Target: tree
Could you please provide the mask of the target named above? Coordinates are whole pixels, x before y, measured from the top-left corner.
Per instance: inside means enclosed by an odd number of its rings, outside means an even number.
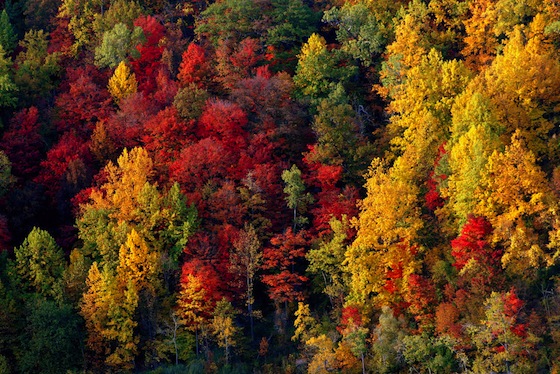
[[[2,137],[0,146],[9,158],[12,164],[12,171],[15,177],[24,179],[25,180],[33,177],[40,171],[40,160],[44,157],[45,145],[40,132],[41,128],[41,124],[39,121],[39,113],[37,107],[31,107],[15,113]]]
[[[205,330],[204,326],[208,321],[212,307],[207,303],[208,299],[206,295],[206,289],[204,288],[200,279],[192,274],[188,274],[182,279],[181,286],[177,301],[177,313],[179,317],[179,322],[189,330],[194,331],[196,335],[196,354],[199,355],[199,332]]]
[[[173,102],[174,107],[176,108],[179,115],[185,120],[189,121],[198,119],[203,112],[207,101],[209,99],[209,95],[207,91],[198,87],[194,82],[178,90]]]
[[[123,60],[118,65],[114,72],[113,76],[109,80],[108,89],[115,102],[118,104],[124,99],[129,96],[137,92],[137,83],[134,72],[133,74],[130,70]]]
[[[240,275],[245,277],[245,285],[246,289],[245,294],[250,322],[251,335],[251,339],[254,339],[254,313],[253,308],[254,300],[254,282],[257,271],[260,269],[263,255],[261,251],[261,244],[254,227],[250,225],[246,225],[240,232],[239,237],[234,243],[230,256],[231,270]]]
[[[0,44],[4,49],[6,53],[11,53],[17,45],[17,41],[18,39],[13,27],[10,22],[8,14],[4,8],[0,15]]]
[[[470,327],[468,331],[477,350],[473,366],[474,372],[487,372],[491,371],[509,373],[528,371],[534,370],[534,364],[525,358],[526,351],[530,348],[530,340],[524,324],[518,323],[519,314],[524,302],[518,298],[514,290],[504,293],[493,292],[484,303],[485,317],[480,324]]]
[[[373,369],[380,373],[385,373],[397,370],[402,363],[400,362],[401,352],[403,348],[402,341],[404,337],[404,333],[399,322],[395,317],[391,308],[384,306],[380,315],[378,324],[373,332],[372,340],[373,360],[372,365]]]
[[[317,141],[307,158],[329,165],[339,165],[343,167],[345,180],[352,181],[361,178],[371,159],[371,150],[364,135],[365,129],[361,126],[354,110],[349,103],[349,99],[340,82],[327,97],[319,103],[312,127],[317,137]]]
[[[333,7],[324,13],[323,20],[337,27],[336,32],[338,42],[342,45],[342,49],[365,66],[370,66],[373,60],[373,56],[379,54],[383,51],[385,42],[385,34],[383,28],[375,15],[368,7],[367,3],[362,1],[353,4],[345,3],[341,8]]]
[[[560,63],[554,56],[554,47],[542,38],[538,25],[534,25],[536,35],[531,35],[530,31],[523,31],[520,27],[515,28],[503,49],[503,53],[496,57],[491,66],[484,71],[478,84],[496,107],[494,112],[498,120],[505,128],[501,138],[505,144],[509,143],[509,138],[518,130],[527,143],[527,147],[538,157],[545,156],[555,160],[558,158],[555,142],[551,143],[550,135],[557,122],[549,115],[554,112],[554,108],[560,101],[559,91],[560,87]]]
[[[287,317],[287,304],[296,300],[303,301],[303,292],[302,287],[308,278],[302,275],[297,272],[296,267],[300,259],[305,258],[305,248],[306,242],[303,231],[295,233],[289,227],[284,234],[278,234],[270,240],[271,247],[264,249],[262,269],[271,272],[262,276],[262,282],[268,286],[270,299],[275,302],[278,321],[280,331],[283,331]],[[285,304],[284,313],[282,313],[282,304]]]
[[[14,182],[12,174],[12,166],[6,154],[0,149],[0,198],[4,197],[9,190],[13,182]],[[1,244],[0,247],[1,249]]]
[[[225,362],[227,366],[229,362],[230,348],[237,345],[237,341],[235,340],[235,336],[238,332],[238,328],[234,324],[235,311],[230,302],[224,298],[218,302],[214,310],[213,315],[212,324],[213,332],[217,340],[218,345],[224,348],[225,354]]]
[[[466,34],[464,41],[465,45],[460,53],[465,57],[470,67],[477,70],[482,70],[489,65],[496,55],[499,41],[497,36],[494,31],[498,16],[496,2],[485,0],[477,0],[469,3],[471,17],[464,21]]]
[[[343,264],[347,247],[349,224],[347,216],[343,215],[341,221],[334,217],[329,222],[331,228],[333,232],[332,235],[324,236],[319,243],[318,247],[309,251],[306,257],[309,262],[308,272],[318,273],[322,276],[324,284],[323,292],[330,298],[332,304],[340,305],[347,293],[347,289],[349,282],[348,275],[344,270]]]
[[[467,216],[473,212],[476,202],[474,193],[480,185],[480,179],[489,157],[494,151],[500,149],[501,143],[499,138],[502,128],[494,114],[492,106],[488,98],[480,93],[468,90],[457,98],[452,109],[452,117],[451,138],[446,147],[448,151],[447,161],[450,171],[448,178],[441,187],[442,197],[448,199],[447,208],[451,209],[457,220],[459,226],[465,223]]]
[[[493,230],[491,224],[483,217],[470,216],[461,231],[461,235],[451,241],[452,251],[451,253],[455,260],[453,265],[459,272],[459,276],[470,281],[472,291],[479,293],[486,293],[491,289],[500,273],[502,251],[491,247],[488,239]]]
[[[190,43],[186,51],[182,55],[182,59],[177,77],[182,87],[194,84],[197,89],[207,88],[207,82],[210,77],[209,76],[211,72],[210,65],[204,49],[200,46],[194,43]]]
[[[161,74],[163,70],[161,61],[162,55],[166,41],[165,36],[165,29],[155,17],[151,16],[140,16],[134,22],[135,29],[140,27],[146,39],[136,46],[137,54],[131,62],[131,66],[135,74],[138,81],[140,91],[147,95],[154,93],[157,87],[158,72]]]
[[[53,198],[66,188],[72,196],[87,185],[88,179],[88,171],[86,166],[91,158],[89,151],[89,145],[77,136],[75,132],[66,132],[52,148],[47,153],[46,159],[41,162],[41,170],[35,180],[45,186],[48,195]]]
[[[63,277],[66,267],[66,263],[62,249],[56,243],[49,233],[45,231],[35,227],[29,234],[20,247],[14,249],[16,260],[15,265],[19,276],[24,287],[24,291],[37,293],[52,300],[61,301],[63,296]]]
[[[38,31],[33,30],[26,32],[23,39],[19,43],[22,50],[17,56],[15,61],[17,66],[14,78],[14,81],[18,88],[20,93],[20,103],[25,103],[34,102],[38,99],[47,97],[50,92],[55,88],[55,80],[60,70],[59,61],[60,56],[57,52],[51,53],[48,52],[48,35],[41,30]]]
[[[300,0],[272,0],[270,14],[272,19],[270,20],[271,24],[266,31],[264,38],[264,42],[268,47],[268,52],[272,54],[271,66],[277,71],[281,70],[292,71],[295,65],[294,58],[301,46],[317,28],[317,24],[320,19],[320,14],[316,13],[309,5]]]
[[[221,41],[216,50],[216,68],[215,66],[216,74],[215,80],[219,82],[226,90],[231,90],[240,79],[248,78],[254,74],[258,66],[264,62],[264,57],[261,52],[262,48],[261,44],[258,39],[249,38],[245,38],[237,45],[233,45],[228,41]]]
[[[75,56],[84,49],[90,49],[97,40],[94,34],[95,19],[104,12],[105,7],[108,5],[106,0],[63,0],[60,6],[57,16],[59,18],[65,18],[69,20],[67,28],[69,32],[73,34],[74,40],[72,47],[72,52]]]
[[[208,101],[206,106],[199,120],[199,130],[198,135],[202,138],[214,138],[220,141],[226,149],[234,154],[238,154],[240,149],[246,147],[248,134],[246,130],[247,116],[241,108],[236,104],[225,100],[214,99]],[[235,172],[235,170],[230,171]]]
[[[143,30],[139,27],[134,27],[131,31],[124,23],[118,23],[110,31],[106,31],[103,35],[103,40],[100,46],[95,49],[95,62],[97,66],[113,68],[130,56],[134,58],[140,57],[139,53],[136,46],[142,42],[144,38]]]
[[[366,338],[369,330],[362,325],[361,314],[360,316],[359,311],[356,307],[348,306],[342,309],[342,313],[340,326],[336,328],[341,332],[343,338],[343,342],[347,343],[351,351],[355,356],[360,358],[362,366],[362,373],[365,374],[366,370],[365,361],[365,356],[367,351]]]
[[[83,364],[82,359],[83,339],[80,319],[70,304],[60,304],[53,301],[38,298],[28,302],[29,315],[26,320],[26,328],[21,337],[22,341],[22,355],[19,359],[19,369],[23,372],[38,372],[52,374],[60,373],[60,370],[78,370]]]
[[[6,56],[6,52],[1,43],[0,46],[0,107],[14,107],[17,102],[17,94],[18,88],[13,81],[12,65],[13,64],[10,58]]]
[[[225,0],[227,1],[217,2],[212,4],[201,13],[201,19],[196,23],[195,34],[206,37],[216,47],[220,40],[229,40],[233,45],[250,36],[257,37],[264,32],[264,27],[258,22],[261,18],[262,13],[260,8],[254,0]]]
[[[503,267],[507,269],[510,274],[530,274],[529,269],[544,265],[548,266],[557,255],[558,247],[555,237],[556,229],[551,226],[556,219],[557,198],[550,189],[544,173],[536,163],[536,157],[527,147],[518,131],[512,137],[510,145],[505,148],[504,152],[494,151],[488,160],[486,170],[482,173],[481,188],[476,191],[475,197],[479,202],[473,212],[486,216],[494,229],[492,243],[504,246],[504,253],[501,260]],[[543,238],[538,232],[544,233]],[[542,228],[537,231],[540,224]]]
[[[119,263],[117,266],[117,282],[125,283],[128,286],[129,281],[133,287],[134,285],[135,292],[140,293],[144,291],[153,295],[158,287],[158,283],[157,274],[159,274],[157,253],[150,249],[145,241],[139,235],[134,228],[132,230],[127,236],[127,240],[121,247],[119,251]],[[119,284],[122,288],[125,285]]]
[[[403,350],[404,359],[409,366],[422,373],[429,373],[433,372],[442,373],[451,373],[457,371],[457,361],[454,356],[452,342],[444,338],[437,338],[424,333],[420,335],[408,335],[403,338],[404,349]]]
[[[356,238],[346,253],[346,268],[351,277],[349,299],[358,304],[376,304],[380,306],[397,301],[403,286],[408,285],[408,278],[419,268],[418,253],[423,249],[416,244],[424,223],[420,216],[418,187],[410,182],[406,174],[410,169],[405,160],[399,158],[391,168],[387,168],[381,160],[373,160],[366,182],[367,195],[360,205],[360,214],[354,221],[357,231]]]
[[[343,57],[336,51],[327,51],[326,40],[321,36],[314,33],[309,38],[306,44],[303,45],[300,55],[298,57],[298,63],[293,81],[298,91],[299,96],[308,100],[315,106],[330,93],[337,83],[345,84],[347,80],[356,73],[355,67],[347,63],[342,64]]]
[[[98,122],[105,120],[109,117],[111,108],[111,98],[104,85],[98,83],[106,81],[106,76],[101,74],[94,66],[90,65],[84,68],[69,69],[67,73],[69,89],[59,94],[56,99],[56,108],[57,114],[55,122],[57,130],[61,132],[74,131],[81,137],[90,137]]]
[[[296,232],[298,226],[302,226],[309,222],[307,218],[303,216],[307,209],[307,205],[312,203],[313,199],[310,193],[305,193],[305,186],[303,182],[299,168],[294,164],[291,168],[283,171],[282,174],[282,179],[285,183],[284,192],[287,196],[285,198],[288,208],[293,209],[293,227],[292,231]],[[300,215],[298,217],[298,211]]]
[[[462,62],[456,60],[450,61],[444,61],[440,52],[432,49],[428,54],[420,57],[417,65],[409,68],[403,76],[406,80],[401,84],[394,87],[391,95],[393,99],[390,104],[389,110],[393,112],[388,129],[394,151],[396,155],[406,154],[407,161],[418,160],[412,169],[413,180],[417,181],[426,176],[436,157],[438,148],[448,137],[451,120],[451,109],[457,95],[465,89],[471,78],[469,72]]]

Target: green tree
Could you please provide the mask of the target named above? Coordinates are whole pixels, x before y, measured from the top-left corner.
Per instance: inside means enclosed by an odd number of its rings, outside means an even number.
[[[4,196],[8,192],[13,181],[13,177],[11,173],[11,164],[8,158],[4,152],[0,150],[0,198]]]
[[[469,326],[468,332],[476,349],[476,354],[473,364],[473,373],[499,372],[504,373],[525,373],[534,372],[535,368],[533,364],[526,356],[531,344],[531,340],[522,327],[517,324],[519,309],[523,303],[518,299],[514,292],[511,291],[503,294],[494,291],[484,303],[485,317],[478,325]]]
[[[95,42],[99,44],[102,40],[106,32],[113,30],[116,25],[120,23],[124,24],[130,30],[134,30],[134,21],[143,14],[142,8],[137,1],[123,0],[112,0],[108,10],[95,14],[92,27],[96,37]]]
[[[6,56],[6,52],[0,43],[0,107],[15,107],[17,102],[17,96],[18,88],[13,81],[13,76],[12,67],[13,63],[10,58]]]
[[[303,46],[301,52],[298,57],[298,63],[293,80],[300,98],[308,100],[314,106],[318,105],[322,99],[326,98],[338,83],[346,83],[356,72],[356,68],[350,64],[345,64],[345,66],[339,66],[339,64],[344,58],[338,50],[327,51],[326,40],[321,36],[314,33]]]
[[[381,314],[379,317],[379,322],[373,333],[372,342],[373,360],[371,364],[374,371],[380,373],[387,373],[397,371],[402,362],[400,361],[401,353],[404,347],[403,344],[404,333],[401,324],[394,316],[392,309],[386,306],[382,308]]]
[[[37,298],[29,302],[28,307],[30,313],[26,320],[26,331],[21,335],[22,347],[21,356],[19,360],[19,368],[22,372],[59,373],[63,371],[78,370],[82,367],[83,361],[82,349],[83,343],[82,328],[80,319],[70,304],[59,304],[53,301]]]
[[[336,31],[337,39],[343,50],[366,67],[371,65],[374,61],[374,56],[383,52],[386,41],[384,27],[380,24],[375,15],[368,7],[365,1],[360,1],[356,3],[345,3],[341,8],[333,7],[324,13],[323,20],[337,27]]]
[[[270,13],[271,18],[270,25],[267,29],[264,37],[263,37],[265,45],[269,46],[269,52],[273,52],[275,59],[284,62],[274,68],[292,71],[295,67],[295,63],[290,62],[299,51],[301,46],[317,28],[317,24],[320,18],[320,14],[315,12],[304,2],[300,0],[271,0],[272,9]]]
[[[17,45],[17,36],[10,22],[9,16],[5,9],[3,9],[0,15],[0,44],[4,49],[7,53],[11,53]]]
[[[45,231],[35,227],[29,234],[20,247],[14,248],[15,256],[15,263],[17,272],[26,291],[30,292],[34,292],[46,297],[61,301],[63,294],[63,278],[66,266],[63,252],[49,233]]]
[[[342,306],[343,299],[347,292],[349,281],[349,275],[345,272],[343,264],[348,243],[348,232],[350,224],[346,216],[344,214],[339,222],[334,216],[329,222],[331,228],[333,232],[332,236],[322,239],[319,243],[317,248],[310,250],[306,256],[309,262],[308,271],[313,273],[320,274],[323,280],[324,284],[323,292],[329,297],[332,304]]]
[[[451,209],[457,221],[456,227],[457,229],[465,223],[468,215],[473,213],[477,202],[474,193],[480,185],[481,177],[490,155],[502,146],[499,136],[503,129],[494,115],[491,103],[487,97],[479,93],[468,90],[457,98],[452,109],[452,115],[451,138],[446,147],[448,154],[447,160],[449,168],[449,174],[445,186],[441,191],[443,197],[448,199],[447,209]]]
[[[312,203],[313,199],[310,193],[305,193],[306,188],[303,182],[299,168],[294,164],[291,168],[283,171],[282,175],[282,179],[285,183],[284,192],[287,196],[285,198],[288,207],[293,210],[293,231],[295,232],[298,226],[302,226],[308,222],[307,218],[303,216],[307,209],[307,205]]]
[[[225,41],[234,45],[249,37],[258,37],[265,31],[258,26],[262,16],[262,10],[254,0],[224,0],[226,1],[215,2],[201,13],[201,18],[196,22],[195,34],[208,38],[213,45],[217,47],[220,40]]]
[[[184,87],[179,89],[174,99],[173,104],[180,116],[187,120],[194,120],[200,117],[203,111],[207,101],[210,96],[206,90],[197,87],[196,83],[191,83]]]
[[[371,147],[362,133],[363,131],[357,118],[356,113],[349,103],[349,99],[344,90],[343,86],[339,82],[327,98],[322,100],[317,108],[317,112],[313,122],[312,127],[317,137],[317,141],[312,153],[312,159],[324,164],[343,166],[346,179],[352,181],[357,180],[361,182],[363,174],[371,160]]]
[[[48,53],[48,34],[40,30],[38,31],[32,30],[27,32],[19,44],[23,50],[16,57],[16,63],[17,69],[14,77],[14,81],[19,90],[20,103],[31,103],[38,99],[47,96],[55,87],[56,83],[56,79],[60,70],[59,61],[59,52]]]
[[[72,47],[73,53],[77,55],[83,49],[92,49],[97,41],[94,32],[94,27],[96,18],[103,14],[110,0],[63,0],[60,6],[57,18],[69,18],[68,31],[72,33],[75,41]]]
[[[417,335],[408,335],[403,338],[404,349],[403,350],[403,355],[407,365],[415,370],[419,373],[455,373],[458,369],[456,360],[453,353],[453,342],[448,339],[431,336],[427,333]]]
[[[136,48],[137,45],[142,43],[145,39],[143,31],[141,27],[135,27],[131,29],[122,23],[117,23],[111,30],[104,32],[101,45],[95,49],[95,64],[100,67],[105,67],[114,68],[128,58],[139,58],[140,54]]]

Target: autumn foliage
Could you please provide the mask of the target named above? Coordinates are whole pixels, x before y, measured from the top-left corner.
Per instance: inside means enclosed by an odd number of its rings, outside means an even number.
[[[558,373],[560,352],[560,114],[560,6],[554,1],[471,0],[373,1],[236,0],[171,2],[163,0],[55,1],[3,2],[0,18],[0,373],[120,372],[327,373]]]

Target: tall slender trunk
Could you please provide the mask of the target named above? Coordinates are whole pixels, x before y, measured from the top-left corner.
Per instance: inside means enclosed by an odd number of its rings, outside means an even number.
[[[364,374],[366,373],[365,364],[364,353],[361,353],[361,357],[362,369],[362,373]]]

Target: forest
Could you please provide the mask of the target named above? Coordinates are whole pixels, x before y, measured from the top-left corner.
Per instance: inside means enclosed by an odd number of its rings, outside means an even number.
[[[0,373],[282,373],[560,373],[560,2],[550,0],[0,0]]]

